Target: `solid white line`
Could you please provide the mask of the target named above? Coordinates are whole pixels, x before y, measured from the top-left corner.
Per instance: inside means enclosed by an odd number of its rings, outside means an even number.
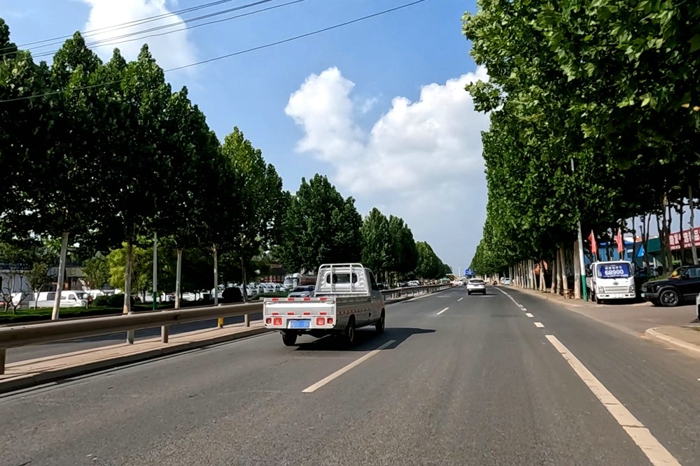
[[[378,353],[385,348],[396,342],[396,340],[391,340],[381,345],[381,346],[335,372],[318,382],[301,391],[304,393],[312,393],[347,372]]]
[[[463,300],[465,298],[461,297],[458,299],[458,302]]]
[[[534,325],[539,328],[544,328],[545,326],[540,322],[534,322]]]
[[[615,397],[554,335],[546,335],[546,337],[588,387],[594,394],[647,457],[654,466],[680,466],[680,464],[671,454],[631,412],[622,404]]]
[[[530,318],[533,318],[534,317],[533,314],[530,313],[526,313],[526,316]]]
[[[445,308],[437,313],[437,315],[439,315],[445,312],[450,308],[448,307]]]

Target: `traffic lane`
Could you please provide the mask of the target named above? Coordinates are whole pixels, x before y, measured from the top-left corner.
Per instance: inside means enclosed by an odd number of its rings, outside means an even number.
[[[358,345],[346,352],[331,338],[316,340],[305,337],[298,348],[285,348],[278,333],[265,335],[77,378],[19,394],[0,397],[0,418],[14,429],[0,440],[0,449],[7,464],[21,464],[29,460],[34,464],[162,464],[162,459],[174,451],[176,457],[183,457],[188,449],[203,455],[195,464],[209,464],[207,453],[212,447],[207,438],[201,437],[198,443],[190,445],[181,442],[190,432],[205,429],[218,429],[230,422],[248,426],[248,432],[254,432],[259,424],[273,428],[296,403],[311,403],[310,399],[301,397],[301,391],[389,340],[396,340],[395,350],[421,330],[405,326],[388,328],[380,337],[368,328],[358,332]],[[407,312],[403,322],[408,324],[416,320]],[[425,306],[432,306],[427,298]]]
[[[45,344],[16,348],[12,348],[7,351],[7,363],[17,362],[47,357],[74,352],[99,348],[121,343],[126,340],[126,331],[117,333]],[[197,322],[173,325],[169,328],[171,335],[217,327],[217,319]],[[152,338],[160,336],[160,326],[155,328],[136,330],[135,335],[136,339]],[[244,321],[243,316],[225,318],[224,325],[238,324]],[[397,306],[419,301],[406,300],[394,303],[387,303],[387,309],[396,310]],[[447,293],[451,290],[419,296],[427,299]],[[254,313],[250,315],[251,320],[262,320],[262,313]],[[408,309],[420,309],[420,303],[417,308],[412,306]]]
[[[496,295],[491,299],[473,294],[439,316],[435,316],[428,327],[435,328],[437,337],[428,342],[417,338],[406,341],[399,352],[373,358],[344,383],[317,392],[318,404],[351,405],[357,398],[372,402],[361,410],[367,417],[347,412],[336,418],[338,425],[346,425],[351,438],[329,438],[330,443],[319,440],[314,447],[316,451],[341,449],[343,442],[363,446],[336,458],[336,464],[402,464],[409,464],[502,465],[560,464],[641,465],[650,463],[609,413],[548,342],[540,329],[505,297]],[[361,441],[363,436],[382,440],[374,444]]]
[[[39,345],[34,345],[8,349],[7,354],[7,362],[10,363],[52,356],[74,352],[100,348],[126,342],[126,331],[110,334]],[[179,324],[170,326],[170,335],[208,329],[217,327],[217,319]],[[160,337],[161,327],[154,328],[143,329],[135,331],[135,339],[139,340],[149,338]],[[244,316],[224,318],[224,325],[240,324],[244,322]],[[251,313],[250,317],[251,321],[262,319],[262,313]]]
[[[386,350],[304,398],[289,394],[289,402],[283,414],[270,425],[263,423],[244,425],[232,422],[215,431],[203,429],[191,431],[183,441],[195,445],[206,439],[217,447],[207,452],[206,461],[213,464],[428,464],[453,465],[528,464],[598,464],[641,465],[650,464],[597,400],[524,315],[503,306],[505,300],[494,295],[489,298],[473,296],[451,304],[445,313],[439,305],[413,318],[411,327],[424,329],[407,339],[395,352]],[[149,457],[146,463],[192,464],[205,459],[197,453],[179,452],[169,456]]]
[[[700,425],[697,421],[700,417],[700,366],[696,358],[642,337],[631,335],[555,304],[516,290],[508,289],[509,293],[535,316],[535,320],[542,322],[547,332],[556,335],[578,358],[652,433],[682,464],[700,464]]]
[[[502,297],[485,298],[473,296],[454,303],[441,315],[436,300],[427,300],[420,313],[406,313],[406,321],[414,331],[397,346],[390,347],[313,393],[302,394],[300,379],[324,377],[332,372],[310,374],[287,362],[278,367],[286,372],[260,382],[254,370],[202,385],[197,373],[186,379],[192,386],[170,379],[161,384],[165,393],[179,393],[164,400],[143,402],[131,409],[124,409],[124,402],[147,394],[158,399],[151,386],[133,386],[141,380],[127,380],[119,387],[126,395],[95,410],[110,415],[107,426],[96,423],[42,447],[42,456],[34,453],[34,464],[95,464],[128,464],[141,465],[240,464],[323,465],[354,464],[499,465],[564,464],[645,465],[646,459],[530,321]],[[260,360],[271,358],[281,347],[262,347]],[[325,353],[317,350],[301,360],[321,362]],[[385,335],[388,341],[404,331],[390,326]],[[30,448],[43,438],[28,438],[22,448]],[[93,399],[80,402],[90,406],[104,401],[102,396]],[[74,439],[70,451],[64,447],[66,438]],[[295,356],[299,351],[286,349],[281,354]],[[59,429],[52,425],[47,429],[50,437]],[[51,409],[57,409],[63,400],[54,400]],[[258,343],[275,339],[258,336]],[[259,370],[271,375],[265,363]],[[27,455],[12,457],[27,461]]]

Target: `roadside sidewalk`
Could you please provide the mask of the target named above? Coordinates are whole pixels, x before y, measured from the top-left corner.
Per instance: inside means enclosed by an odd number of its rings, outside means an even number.
[[[568,309],[632,335],[655,340],[692,352],[700,357],[700,326],[697,319],[697,312],[694,305],[688,305],[670,308],[655,307],[648,303],[639,303],[612,305],[601,305],[591,302],[567,299],[562,296],[514,287],[502,287],[505,291],[512,290],[558,304]]]
[[[167,355],[269,332],[260,321],[253,321],[250,327],[240,324],[231,325],[220,329],[210,329],[171,335],[168,343],[161,343],[160,338],[138,340],[132,345],[125,343],[70,353],[59,354],[47,357],[7,364],[5,374],[0,376],[0,393],[26,388],[67,377],[74,376]]]
[[[647,329],[645,333],[647,336],[670,345],[676,348],[680,348],[692,353],[696,356],[700,356],[700,324],[692,324],[684,326],[664,326]]]

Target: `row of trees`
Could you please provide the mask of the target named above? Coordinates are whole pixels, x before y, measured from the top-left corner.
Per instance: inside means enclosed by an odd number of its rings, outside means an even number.
[[[472,83],[465,88],[473,96],[477,110],[490,113],[490,128],[482,137],[488,189],[487,219],[471,267],[481,275],[511,271],[533,285],[535,264],[548,264],[564,273],[579,261],[571,255],[579,221],[584,232],[596,231],[599,240],[610,241],[619,228],[648,236],[650,219],[656,216],[666,268],[672,266],[669,242],[673,209],[682,214],[685,206],[697,203],[700,168],[697,143],[700,127],[700,81],[696,78],[700,57],[700,4],[689,2],[670,2],[619,0],[496,1],[480,0],[477,13],[463,15],[463,32],[472,44],[471,54],[478,64],[487,66],[490,81]],[[544,278],[545,266],[538,269]]]
[[[364,241],[366,229],[351,197],[345,200],[325,178],[318,175],[302,185],[295,196],[284,190],[281,177],[237,127],[220,143],[200,109],[190,101],[186,87],[174,92],[145,44],[136,60],[128,63],[117,49],[106,63],[89,50],[78,32],[55,54],[52,64],[35,63],[28,51],[19,50],[11,41],[8,26],[0,18],[0,172],[4,175],[0,188],[0,239],[6,252],[0,262],[49,268],[55,255],[37,254],[50,244],[60,251],[56,283],[63,283],[67,261],[84,263],[93,281],[105,276],[105,266],[113,284],[122,280],[126,297],[134,287],[143,291],[150,281],[145,271],[151,246],[155,240],[166,253],[161,269],[173,282],[177,297],[181,296],[183,257],[194,266],[184,265],[189,281],[183,285],[198,289],[215,285],[222,274],[245,283],[251,270],[260,270],[260,260],[280,260],[288,270],[312,269],[322,262],[360,260],[376,243]],[[372,262],[379,270],[403,273],[415,272],[425,278],[435,278],[433,271],[393,257],[393,262]],[[393,238],[405,246],[393,247],[395,254],[416,254],[412,235],[401,219],[394,219],[401,233]],[[123,312],[130,312],[130,300],[125,298]],[[53,317],[58,317],[59,291]],[[207,266],[209,278],[201,278]]]

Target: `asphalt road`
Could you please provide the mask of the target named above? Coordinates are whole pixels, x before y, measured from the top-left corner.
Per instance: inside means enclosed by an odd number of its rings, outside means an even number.
[[[7,349],[6,361],[10,363],[52,356],[74,352],[99,348],[126,342],[126,331],[117,333],[37,345]],[[216,328],[217,319],[204,321],[187,323],[171,326],[169,331],[171,335],[207,329]],[[136,340],[147,338],[159,337],[161,333],[160,327],[136,330],[135,335]],[[224,325],[238,324],[244,322],[243,316],[224,318]],[[249,315],[251,321],[262,319],[262,313],[254,313]]]
[[[268,334],[88,376],[0,397],[0,418],[6,428],[0,439],[0,464],[5,465],[365,465],[599,465],[700,464],[700,364],[694,359],[514,290],[506,289],[513,299],[492,287],[487,296],[467,296],[463,287],[390,306],[385,334],[377,336],[372,328],[358,331],[359,344],[347,351],[331,339],[301,338],[298,348],[283,347],[279,334]]]

